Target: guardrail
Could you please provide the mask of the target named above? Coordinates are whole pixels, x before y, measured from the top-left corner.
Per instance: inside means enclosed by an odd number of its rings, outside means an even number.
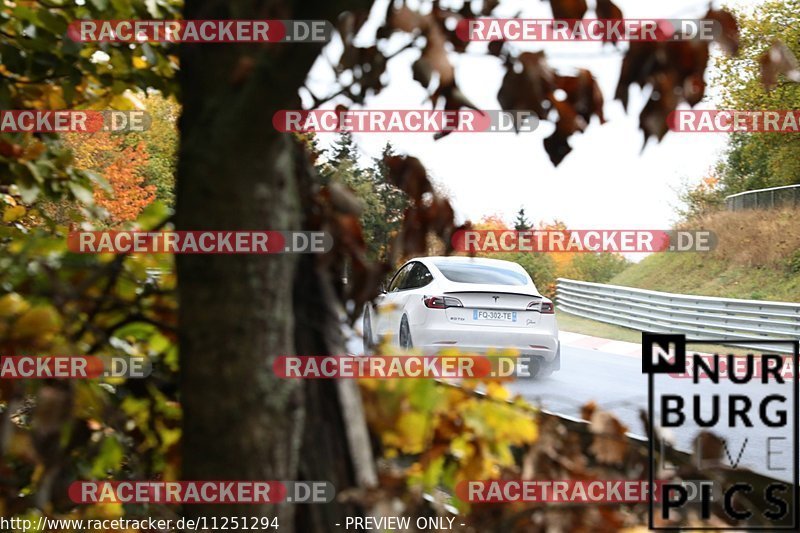
[[[774,352],[791,353],[791,346],[759,344],[752,343],[740,344],[736,340],[800,340],[800,304],[754,300],[746,300],[674,294],[627,287],[578,281],[559,278],[557,284],[557,298],[558,310],[578,316],[642,331],[685,334],[696,339],[725,341],[726,345],[741,346]]]
[[[726,196],[725,200],[727,209],[731,211],[737,211],[747,209],[767,209],[779,207],[800,207],[800,185],[792,185],[788,186],[776,187],[742,192],[737,194]]]

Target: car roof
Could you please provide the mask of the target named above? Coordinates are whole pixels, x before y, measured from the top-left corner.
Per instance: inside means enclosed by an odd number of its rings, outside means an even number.
[[[525,271],[520,264],[510,261],[480,257],[458,256],[428,256],[426,257],[419,257],[409,260],[408,262],[418,261],[429,266],[443,263],[483,265],[510,268],[511,270]]]

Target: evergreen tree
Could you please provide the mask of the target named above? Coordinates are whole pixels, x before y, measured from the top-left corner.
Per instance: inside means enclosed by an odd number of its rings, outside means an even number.
[[[524,207],[521,207],[516,216],[514,223],[514,227],[516,231],[525,231],[530,230],[532,226],[530,222],[526,216]]]

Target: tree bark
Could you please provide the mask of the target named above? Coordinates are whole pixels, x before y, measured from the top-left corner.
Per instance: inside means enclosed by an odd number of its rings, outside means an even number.
[[[299,264],[307,264],[309,258],[281,255],[182,255],[177,257],[180,313],[181,401],[183,409],[182,476],[184,480],[297,480],[305,412],[304,383],[276,378],[271,369],[276,356],[296,353],[295,338],[304,336],[295,319],[298,292],[294,284]],[[298,92],[319,52],[320,44],[182,44],[180,79],[183,112],[179,122],[181,140],[176,189],[176,226],[178,230],[301,230],[303,184],[297,184],[298,167],[290,137],[275,131],[271,121],[276,110],[300,108]],[[337,1],[186,0],[184,19],[331,19],[343,7]],[[348,475],[340,453],[347,453],[338,405],[326,386],[311,386],[311,420],[325,424],[325,432],[334,442],[326,445],[314,440],[317,456],[303,458],[303,474],[310,479],[327,472],[334,478],[327,481],[346,483]],[[294,530],[294,509],[287,505],[187,505],[185,516],[278,516],[282,530]],[[305,348],[321,347],[318,340]]]

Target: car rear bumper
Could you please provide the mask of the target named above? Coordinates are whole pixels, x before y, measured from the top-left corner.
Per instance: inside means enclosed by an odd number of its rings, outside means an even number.
[[[541,357],[546,363],[553,363],[557,358],[559,343],[556,332],[546,331],[535,329],[496,327],[483,327],[474,328],[440,329],[420,328],[412,334],[414,346],[420,349],[427,355],[435,355],[443,350],[456,349],[463,353],[485,354],[505,349],[510,349],[518,351],[520,355]]]

